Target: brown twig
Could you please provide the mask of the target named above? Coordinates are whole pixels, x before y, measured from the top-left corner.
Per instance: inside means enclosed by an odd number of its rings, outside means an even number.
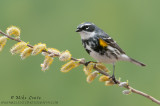
[[[125,86],[122,86],[127,89],[128,89],[132,92],[138,94],[147,98],[148,99],[149,99],[154,102],[160,105],[160,101],[153,97],[141,91],[137,90],[133,88],[129,85]],[[17,39],[6,34],[0,30],[0,34],[1,34],[7,37],[12,40],[19,42],[23,41],[19,39]],[[103,75],[105,75],[111,77],[108,73],[98,69],[97,67],[96,69],[96,66],[93,68]],[[80,60],[77,59],[72,57],[71,60],[78,61]],[[42,51],[45,52],[49,54],[51,54],[51,52],[44,50]],[[82,61],[79,63],[85,65],[86,62]],[[29,44],[26,46],[33,48],[33,46]],[[118,80],[116,80],[118,85],[119,84],[122,83]],[[58,56],[60,55],[55,55]]]

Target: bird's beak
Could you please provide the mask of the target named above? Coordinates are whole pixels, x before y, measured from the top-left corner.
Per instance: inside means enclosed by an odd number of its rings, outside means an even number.
[[[76,32],[78,32],[83,31],[79,28],[77,28]]]

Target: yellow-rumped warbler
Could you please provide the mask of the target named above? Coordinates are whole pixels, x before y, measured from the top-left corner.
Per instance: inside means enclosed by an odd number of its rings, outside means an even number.
[[[113,75],[112,77],[114,81],[115,79],[114,74],[115,66],[115,62],[118,61],[128,61],[137,65],[141,66],[145,66],[146,65],[136,60],[131,58],[125,54],[125,53],[117,44],[111,37],[102,30],[92,23],[88,22],[86,22],[81,24],[77,27],[76,33],[77,32],[79,32],[81,36],[82,42],[83,45],[86,50],[90,56],[97,60],[99,62],[105,63],[108,64],[112,63],[113,65]]]

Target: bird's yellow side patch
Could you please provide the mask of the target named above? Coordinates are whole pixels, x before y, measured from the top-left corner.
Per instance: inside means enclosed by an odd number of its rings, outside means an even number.
[[[107,45],[107,42],[106,42],[100,38],[99,41],[100,46],[105,47],[107,47],[108,43]]]

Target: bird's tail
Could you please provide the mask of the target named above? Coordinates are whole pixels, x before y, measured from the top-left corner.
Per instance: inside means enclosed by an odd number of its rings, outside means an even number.
[[[134,59],[130,58],[130,62],[140,66],[146,66],[146,65]]]

